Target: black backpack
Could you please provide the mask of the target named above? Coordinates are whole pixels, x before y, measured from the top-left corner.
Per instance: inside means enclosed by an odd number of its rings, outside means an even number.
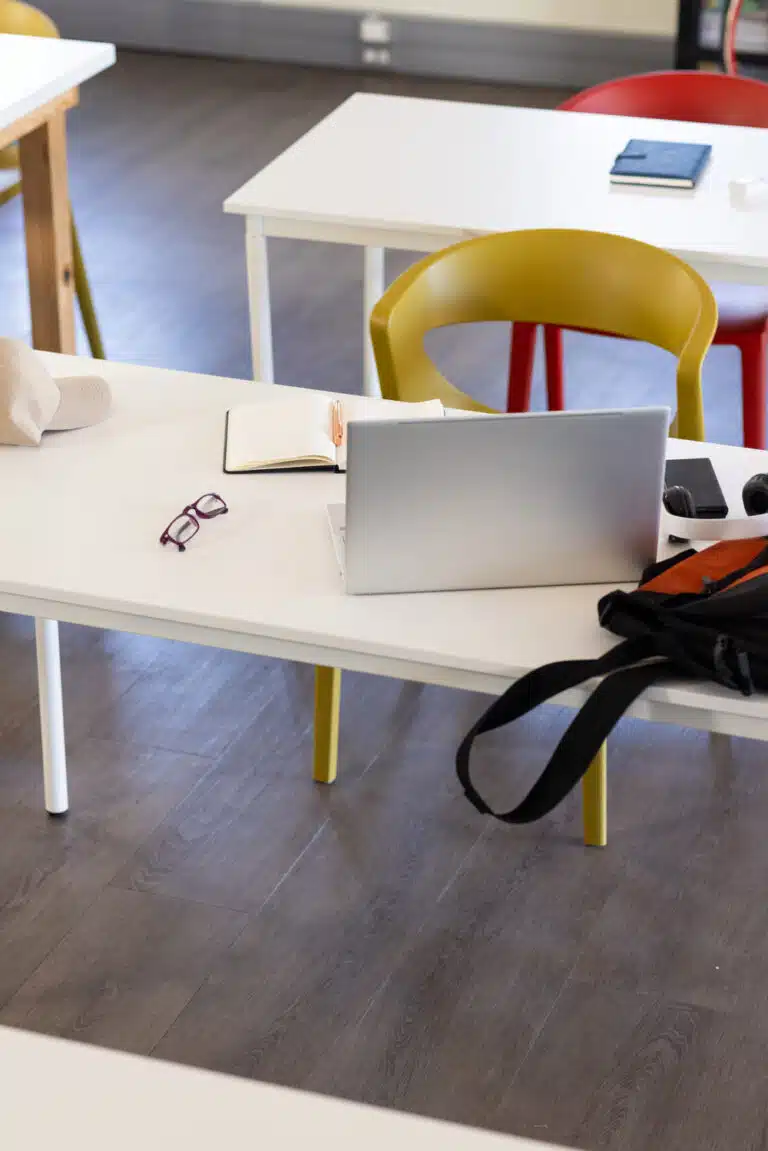
[[[625,639],[599,659],[552,663],[526,674],[497,699],[467,734],[457,751],[456,770],[465,794],[477,810],[510,824],[531,823],[552,811],[579,782],[615,725],[637,698],[651,685],[678,678],[709,680],[748,696],[756,690],[768,690],[768,540],[758,539],[721,542],[698,552],[689,550],[646,570],[637,591],[613,591],[598,602],[600,625]],[[470,774],[470,753],[476,737],[511,723],[556,696],[595,677],[603,677],[563,735],[550,760],[525,798],[512,810],[504,813],[493,811],[474,787]]]

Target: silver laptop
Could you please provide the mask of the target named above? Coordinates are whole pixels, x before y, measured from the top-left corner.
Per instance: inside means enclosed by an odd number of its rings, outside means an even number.
[[[645,566],[656,559],[669,409],[663,408],[589,412],[539,413],[414,421],[352,422],[348,427],[347,503],[328,507],[330,524],[347,591],[352,594],[433,591],[572,584],[637,582]]]

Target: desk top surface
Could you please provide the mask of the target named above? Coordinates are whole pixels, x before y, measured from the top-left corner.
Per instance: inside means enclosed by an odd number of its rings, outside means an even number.
[[[0,130],[11,125],[24,116],[62,95],[113,65],[116,57],[114,45],[109,44],[0,34]]]
[[[232,1150],[256,1146],[279,1147],[287,1151],[303,1151],[308,1146],[332,1147],[337,1151],[388,1151],[395,1146],[411,1151],[547,1151],[540,1144],[250,1081],[0,1027],[0,1081],[3,1087],[3,1151],[32,1151],[52,1144],[63,1151],[136,1151],[183,1147],[187,1151],[210,1151],[214,1146]]]
[[[606,231],[642,240],[672,251],[696,264],[715,265],[725,279],[736,265],[743,277],[746,269],[768,269],[768,208],[736,207],[730,202],[730,181],[768,177],[768,132],[756,129],[363,94],[351,97],[226,201],[225,211],[308,224],[413,233],[416,248],[419,233],[445,237],[445,244],[476,234],[516,229],[556,227]],[[695,191],[610,185],[609,174],[615,158],[630,138],[711,143],[712,159]]]
[[[358,597],[345,595],[327,522],[326,505],[345,500],[345,476],[326,472],[241,475],[222,474],[224,412],[235,402],[260,402],[277,394],[272,385],[49,355],[45,357],[54,374],[101,372],[112,384],[116,408],[108,422],[92,428],[45,437],[41,449],[0,447],[0,515],[3,525],[0,597],[4,610],[41,614],[40,601],[206,628],[278,643],[318,645],[323,649],[406,663],[420,679],[418,664],[451,671],[444,683],[473,676],[500,677],[500,684],[550,660],[598,656],[615,641],[598,625],[596,603],[607,587],[597,585]],[[160,533],[176,513],[207,490],[222,494],[231,513],[204,525],[184,555],[158,543]],[[739,508],[741,486],[751,474],[768,470],[767,453],[709,445],[728,504]],[[768,711],[768,703],[703,686],[654,688],[676,698],[719,692],[727,710]],[[670,441],[670,454],[701,453],[702,446]],[[357,411],[386,401],[349,396]],[[39,601],[32,608],[15,602],[26,597]]]

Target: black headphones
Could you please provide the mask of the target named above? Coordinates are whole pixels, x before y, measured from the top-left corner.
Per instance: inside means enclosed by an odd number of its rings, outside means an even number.
[[[666,512],[664,530],[672,536],[686,540],[712,541],[716,540],[757,538],[768,534],[768,473],[760,473],[749,479],[743,487],[742,496],[744,507],[748,518],[727,519],[696,518],[697,511],[694,499],[689,489],[678,484],[665,489],[663,503]]]

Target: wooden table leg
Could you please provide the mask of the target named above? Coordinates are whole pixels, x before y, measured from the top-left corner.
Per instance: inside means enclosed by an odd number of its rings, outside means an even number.
[[[76,352],[73,261],[67,168],[65,111],[61,111],[19,140],[25,225],[33,346],[41,350],[69,353]]]

